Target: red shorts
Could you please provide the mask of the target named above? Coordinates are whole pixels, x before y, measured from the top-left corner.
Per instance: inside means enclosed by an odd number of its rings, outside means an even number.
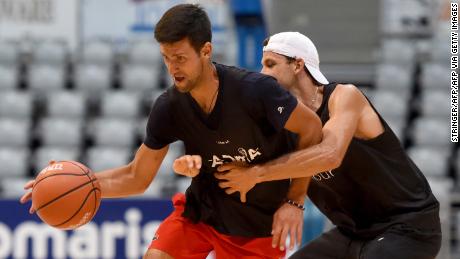
[[[185,195],[180,193],[173,196],[173,203],[176,210],[164,220],[159,227],[148,249],[156,249],[164,252],[177,259],[203,259],[207,257],[210,252],[214,250],[217,259],[224,259],[241,258],[246,259],[271,258],[275,259],[284,258],[285,252],[271,246],[272,237],[260,238],[251,238],[237,237],[220,234],[212,227],[203,223],[194,224],[189,220],[181,216],[184,210],[185,199]]]

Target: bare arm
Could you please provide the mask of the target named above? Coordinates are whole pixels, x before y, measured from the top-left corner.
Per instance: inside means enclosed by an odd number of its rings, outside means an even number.
[[[101,186],[102,197],[107,198],[124,197],[143,193],[150,184],[155,176],[159,167],[167,152],[168,146],[158,150],[151,149],[142,144],[137,152],[133,161],[125,166],[96,173],[96,176]],[[25,203],[30,200],[32,196],[32,190],[35,180],[30,180],[24,187],[25,190],[29,190],[20,199],[20,203]],[[29,210],[30,213],[34,213],[35,209],[31,206]]]
[[[349,85],[339,85],[331,97],[331,100],[329,104],[330,118],[323,128],[323,138],[320,144],[292,153],[286,155],[262,165],[254,167],[254,172],[257,177],[257,182],[269,181],[289,178],[310,177],[320,172],[331,170],[336,168],[340,165],[357,128],[359,120],[366,103],[365,99],[356,87]],[[340,97],[335,98],[334,95]]]
[[[155,176],[168,150],[168,146],[158,150],[151,149],[142,144],[138,150],[132,162],[125,166],[96,173],[97,178],[101,185],[102,197],[105,198],[109,198],[124,197],[143,193],[151,183]]]

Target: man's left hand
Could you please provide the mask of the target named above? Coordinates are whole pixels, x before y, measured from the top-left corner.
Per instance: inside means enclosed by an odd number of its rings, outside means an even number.
[[[303,218],[303,210],[289,204],[285,203],[278,209],[274,215],[273,221],[272,232],[273,237],[272,240],[272,247],[276,248],[278,245],[281,251],[285,250],[286,240],[287,236],[290,235],[290,240],[289,249],[292,250],[296,242],[300,246],[302,238]]]
[[[246,202],[246,194],[257,184],[255,175],[252,167],[245,166],[240,163],[230,163],[217,167],[218,172],[213,175],[220,180],[219,185],[221,188],[226,189],[225,191],[228,195],[236,192],[240,192],[240,199],[242,203]]]

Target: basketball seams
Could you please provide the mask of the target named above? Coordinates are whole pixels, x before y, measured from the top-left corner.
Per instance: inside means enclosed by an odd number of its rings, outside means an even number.
[[[98,188],[94,188],[90,190],[85,198],[81,204],[80,208],[78,208],[74,214],[68,219],[61,223],[60,224],[52,225],[54,227],[58,227],[70,221],[71,220],[79,213],[86,203],[88,199],[91,195],[92,192],[96,193],[95,192],[100,189],[98,189]],[[91,218],[94,217],[94,213],[93,211]]]
[[[47,202],[36,209],[36,212],[52,203],[69,194],[85,186],[90,183],[97,179],[92,180],[94,179],[91,180],[73,188],[58,196]]]
[[[64,160],[65,161],[59,161],[62,162],[67,162],[81,169],[84,173],[85,174],[90,178],[89,173],[90,173],[89,169],[87,167],[86,169],[88,169],[88,171],[84,168],[80,165],[79,164],[72,161],[68,161]]]
[[[92,215],[92,217],[94,217],[97,209],[98,209],[99,205],[98,207],[98,200],[96,191],[102,192],[101,191],[99,188],[95,188],[92,190],[96,190],[94,192],[94,205]]]
[[[50,177],[63,175],[76,176],[83,176],[86,174],[84,173],[85,174],[69,173],[57,173],[55,174],[49,175],[44,177],[40,179],[34,183],[34,187],[36,185],[45,179],[49,178]]]
[[[75,163],[72,161],[66,161],[80,168],[88,177],[90,180],[94,179],[88,174],[90,173],[90,169],[86,167],[84,168],[77,163]],[[94,201],[95,203],[93,209],[92,215],[94,218],[94,216],[96,212],[98,200],[96,192],[94,192]],[[102,191],[94,185],[94,181],[91,181],[91,182],[94,191],[95,188],[96,189],[100,192]],[[95,177],[95,180],[97,180],[97,177]],[[88,169],[88,171],[84,170],[87,169]]]

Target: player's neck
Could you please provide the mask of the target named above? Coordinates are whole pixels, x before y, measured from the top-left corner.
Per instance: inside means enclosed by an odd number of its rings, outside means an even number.
[[[213,108],[215,104],[217,98],[219,83],[219,81],[216,68],[215,68],[214,64],[210,63],[208,64],[204,64],[202,72],[201,77],[197,83],[196,87],[192,90],[190,92],[191,95],[199,105],[205,113],[209,113]]]
[[[303,104],[315,111],[320,107],[322,100],[323,87],[317,87],[309,77],[305,76],[306,77],[299,78],[294,86],[293,85],[292,91],[296,97],[300,98]]]

